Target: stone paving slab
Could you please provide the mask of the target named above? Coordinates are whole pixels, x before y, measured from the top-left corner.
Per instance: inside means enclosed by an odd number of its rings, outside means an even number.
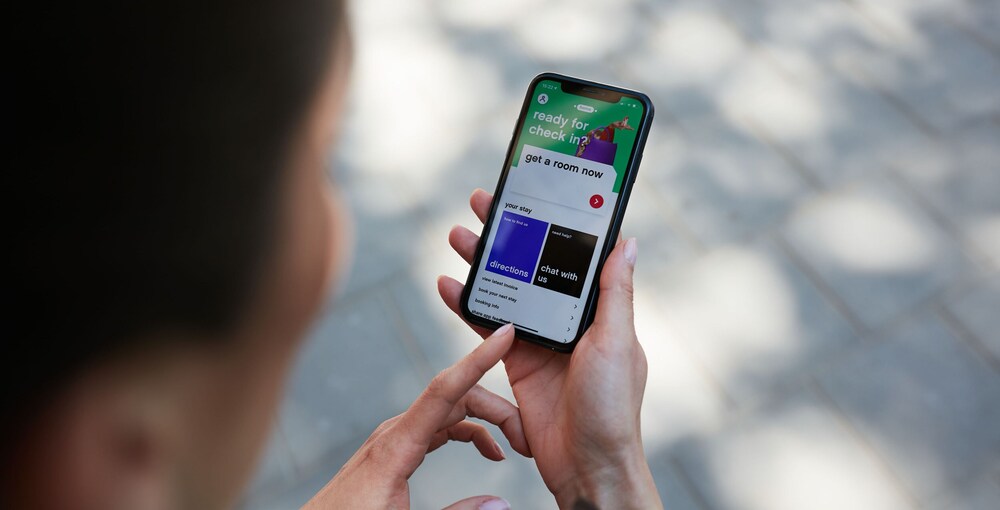
[[[675,4],[656,3],[655,11],[650,17],[650,23],[637,26],[636,30],[646,42],[626,53],[621,60],[624,73],[655,99],[660,116],[692,119],[717,118],[719,107],[713,96],[730,72],[730,68],[737,65],[746,55],[747,49],[740,37],[719,13],[718,9],[708,3],[690,2],[679,2]]]
[[[657,140],[647,145],[643,160],[649,165],[643,177],[664,201],[664,207],[675,211],[701,244],[711,246],[749,240],[775,226],[793,209],[798,201],[808,199],[810,184],[770,148],[744,132],[724,122],[709,121],[687,124],[674,140]]]
[[[661,280],[657,277],[652,284],[638,284],[635,291],[635,316],[637,336],[647,356],[648,372],[642,414],[644,444],[651,455],[667,456],[677,442],[715,430],[723,426],[734,408],[721,381],[715,378],[709,367],[699,361],[676,328],[671,326],[670,316],[656,299],[661,290],[657,286]],[[641,248],[639,264],[643,264]]]
[[[1000,456],[1000,405],[1000,376],[972,349],[956,337],[939,318],[931,314],[923,314],[900,326],[869,350],[857,352],[837,368],[820,375],[823,387],[864,437],[889,463],[893,470],[920,501],[925,501],[946,489],[950,483],[960,481],[990,467]]]
[[[293,485],[282,488],[277,488],[255,495],[243,503],[241,507],[242,510],[295,510],[300,508],[307,502],[324,486],[329,482],[343,463],[347,461],[360,444],[360,439],[357,443],[353,442],[342,445],[331,455],[328,463],[318,469],[299,472]]]
[[[478,233],[481,227],[469,209],[469,196],[474,189],[481,188],[491,193],[495,191],[512,135],[512,130],[521,109],[521,96],[516,99],[506,101],[479,123],[474,136],[464,151],[453,163],[429,173],[423,183],[410,188],[410,192],[428,212],[428,223],[432,228],[443,227],[448,229],[451,225],[436,225],[439,221],[459,223]],[[433,239],[433,246],[440,246],[442,240],[447,241],[447,231],[433,230],[439,236]],[[526,77],[522,87],[537,73]]]
[[[995,3],[990,0],[974,0],[970,3],[976,7],[954,14],[955,21],[962,29],[967,31],[972,38],[987,48],[995,55],[1000,55],[1000,34],[996,29],[1000,24],[1000,9],[997,9]]]
[[[652,298],[664,315],[665,321],[677,335],[676,340],[702,364],[739,407],[749,406],[789,391],[804,383],[811,371],[839,352],[857,342],[851,326],[782,251],[769,241],[749,246],[726,246],[715,249],[696,261],[660,278],[660,289]]]
[[[947,308],[958,320],[963,328],[972,336],[972,340],[980,343],[985,350],[984,357],[992,362],[995,368],[1000,369],[1000,309],[1000,275],[994,275],[980,282],[979,287],[949,303]]]
[[[748,62],[739,77],[730,100],[732,114],[745,118],[762,131],[767,139],[787,151],[822,183],[829,186],[848,180],[861,178],[878,172],[895,159],[904,141],[919,143],[927,138],[909,119],[876,93],[805,60],[795,64],[797,70],[786,76],[767,60],[775,51],[760,54],[759,62]],[[780,56],[785,63],[796,57]]]
[[[891,180],[881,177],[874,177],[822,196],[795,213],[786,226],[783,235],[795,253],[809,265],[827,287],[843,299],[853,316],[868,330],[874,330],[885,325],[942,290],[969,270],[968,263],[951,239]]]
[[[703,510],[702,506],[691,492],[679,472],[669,452],[657,453],[648,459],[660,496],[665,508],[672,510]]]
[[[474,348],[482,340],[460,320],[455,314],[445,307],[437,293],[435,280],[423,277],[407,273],[392,285],[392,302],[399,309],[404,321],[412,325],[411,335],[427,361],[429,375],[435,374],[452,364]]]
[[[958,231],[964,241],[966,253],[985,266],[1000,267],[1000,192],[1000,134],[1000,125],[983,118],[978,118],[935,142],[917,145],[907,149],[893,166],[929,205],[930,210],[941,215],[945,225]]]
[[[992,475],[988,476],[981,476],[972,482],[964,485],[959,493],[944,501],[930,506],[930,508],[945,510],[994,510],[1000,498],[1000,477]]]
[[[379,295],[351,302],[339,302],[336,311],[326,315],[313,330],[300,354],[281,409],[281,426],[289,445],[296,466],[305,471],[326,462],[326,458],[341,445],[367,436],[381,422],[405,410],[427,382],[414,369],[413,363],[401,341],[401,333]]]
[[[458,500],[477,495],[495,495],[507,499],[514,508],[545,508],[554,507],[553,498],[546,488],[531,459],[520,457],[499,434],[494,434],[507,456],[507,460],[496,462],[484,459],[471,444],[451,443],[432,453],[425,459],[424,463],[411,480],[411,503],[413,508],[442,508]]]
[[[665,200],[649,182],[655,177],[644,175],[638,178],[632,193],[621,231],[622,238],[635,237],[640,246],[642,262],[636,265],[636,286],[640,288],[645,286],[655,291],[656,282],[655,278],[665,269],[685,263],[698,256],[703,248],[689,227],[672,208],[667,205]]]
[[[919,2],[905,7],[870,1],[853,2],[858,12],[885,32],[883,51],[871,52],[862,60],[856,62],[867,76],[883,87],[893,90],[894,94],[939,131],[946,132],[959,123],[963,118],[986,110],[995,111],[1000,105],[1000,91],[993,85],[1000,77],[1000,63],[989,50],[973,38],[962,36],[960,28],[948,19],[985,15],[997,8],[962,1],[938,2]]]
[[[709,508],[716,510],[738,509],[757,510],[845,509],[849,508],[891,510],[914,508],[873,454],[855,439],[854,435],[813,395],[804,392],[774,407],[763,408],[715,434],[680,445],[680,464]]]
[[[443,273],[459,276],[457,271],[438,271],[439,265],[427,260],[419,261],[413,272],[402,276],[392,285],[392,304],[398,309],[400,316],[409,329],[406,339],[414,345],[417,352],[415,363],[420,371],[427,374],[427,381],[433,375],[456,362],[477,346],[482,340],[460,318],[444,306],[436,290],[435,275]],[[513,402],[513,395],[502,364],[498,364],[485,375],[479,385]],[[455,258],[454,265],[468,270],[455,254],[448,253],[449,258]]]
[[[628,51],[643,42],[632,27],[641,26],[644,22],[641,10],[633,8],[637,2],[630,0],[619,2],[606,2],[599,0],[553,0],[543,3],[531,3],[511,28],[515,37],[525,52],[544,63],[557,63],[566,65],[583,64],[594,64]]]

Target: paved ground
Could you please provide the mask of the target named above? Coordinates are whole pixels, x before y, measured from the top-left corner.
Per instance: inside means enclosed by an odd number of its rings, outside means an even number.
[[[493,188],[524,87],[535,73],[551,70],[648,90],[659,111],[623,231],[640,239],[637,321],[651,369],[643,414],[645,439],[661,493],[674,509],[995,509],[1000,497],[1000,9],[995,0],[611,1],[399,2],[369,0],[354,2],[357,53],[351,109],[333,172],[354,211],[357,243],[350,278],[311,335],[289,387],[273,440],[245,508],[296,508],[324,483],[378,423],[403,409],[434,373],[472,348],[478,340],[438,302],[433,279],[442,273],[464,278],[466,267],[447,249],[446,232],[454,223],[475,224],[466,204],[473,187]],[[476,493],[502,494],[518,508],[553,507],[530,461],[511,459],[498,465],[479,459],[472,448],[458,443],[431,455],[411,482],[415,508],[435,508]],[[494,371],[485,384],[508,396],[502,375]]]

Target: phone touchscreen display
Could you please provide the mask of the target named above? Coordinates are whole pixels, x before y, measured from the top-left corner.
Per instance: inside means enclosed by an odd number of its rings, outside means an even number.
[[[617,104],[565,92],[558,81],[541,80],[532,91],[524,121],[517,132],[508,174],[474,279],[467,304],[473,314],[502,323],[513,322],[520,328],[559,342],[570,342],[575,338],[594,278],[601,248],[605,241],[627,170],[633,155],[637,133],[645,114],[642,101],[624,95]]]

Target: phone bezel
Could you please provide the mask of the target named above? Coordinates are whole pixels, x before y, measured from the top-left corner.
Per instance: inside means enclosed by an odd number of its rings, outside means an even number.
[[[507,180],[515,148],[518,141],[538,82],[545,80],[558,81],[563,92],[615,103],[617,103],[623,95],[640,101],[644,108],[643,115],[636,127],[637,133],[611,218],[604,244],[601,248],[593,282],[584,305],[578,329],[571,342],[562,342],[548,338],[515,326],[516,336],[558,352],[571,352],[593,321],[600,286],[598,282],[606,259],[616,244],[624,214],[637,173],[654,114],[653,104],[647,95],[636,91],[554,73],[542,73],[533,78],[528,86],[518,119],[511,138],[490,207],[460,300],[460,311],[468,323],[495,330],[504,324],[477,315],[469,309],[468,304],[476,275],[481,264],[488,234],[491,230],[499,208],[499,198]],[[613,94],[613,101],[603,96]]]

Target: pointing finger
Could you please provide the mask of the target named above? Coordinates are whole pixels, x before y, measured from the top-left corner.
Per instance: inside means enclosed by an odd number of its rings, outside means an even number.
[[[514,340],[514,328],[510,323],[497,330],[474,350],[455,364],[439,373],[399,420],[400,428],[413,442],[427,444],[446,421],[456,405],[483,376],[491,368],[497,364],[510,348]]]

